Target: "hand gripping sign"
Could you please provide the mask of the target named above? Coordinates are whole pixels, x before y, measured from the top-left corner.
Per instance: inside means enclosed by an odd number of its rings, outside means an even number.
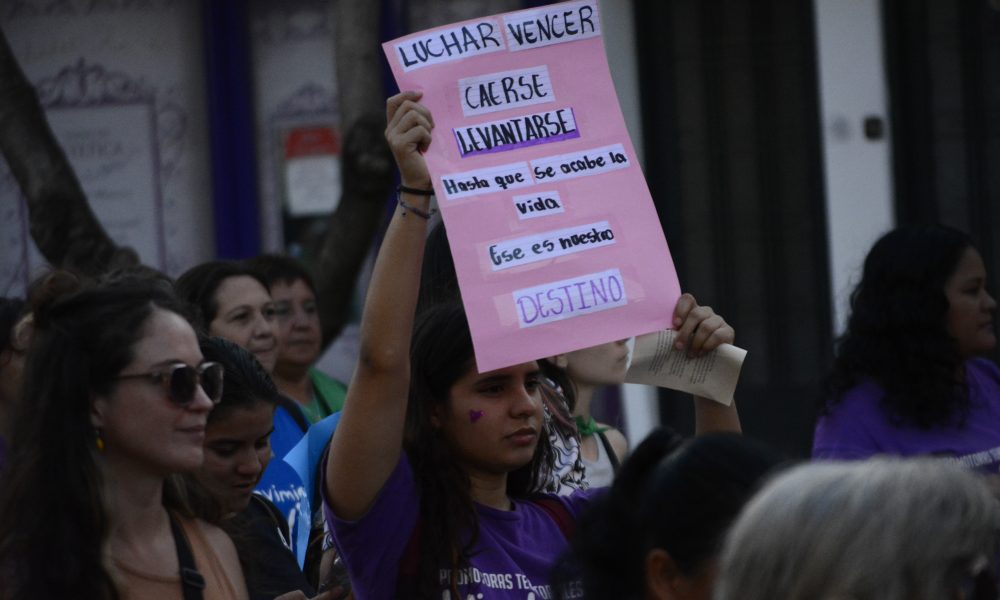
[[[382,45],[401,90],[423,90],[422,102],[432,111],[436,125],[426,158],[447,230],[480,372],[667,328],[680,291],[670,253],[622,117],[605,56],[597,0],[583,0],[471,20],[416,33]]]

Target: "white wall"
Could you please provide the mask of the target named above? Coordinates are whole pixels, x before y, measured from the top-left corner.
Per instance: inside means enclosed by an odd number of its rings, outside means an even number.
[[[832,302],[834,309],[834,333],[839,334],[845,326],[850,292],[858,281],[864,256],[876,238],[895,224],[892,198],[891,141],[889,130],[887,80],[883,53],[882,20],[879,0],[814,0],[815,11],[827,213]],[[865,139],[862,121],[869,115],[881,117],[884,123],[884,136],[879,140]]]

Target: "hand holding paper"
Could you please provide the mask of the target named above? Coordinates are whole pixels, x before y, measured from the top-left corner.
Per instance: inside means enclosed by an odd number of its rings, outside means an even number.
[[[673,321],[674,329],[677,333],[675,344],[675,348],[680,351],[686,350],[688,355],[692,357],[699,357],[713,350],[723,343],[732,344],[735,339],[735,330],[726,323],[722,316],[715,313],[711,307],[698,305],[696,300],[690,293],[685,293],[679,298],[674,311]]]
[[[632,361],[626,376],[626,382],[654,385],[686,392],[711,399],[728,406],[732,403],[735,388],[746,351],[732,345],[736,332],[708,306],[699,306],[693,296],[684,293],[679,300],[674,315],[675,330],[665,330],[636,337]]]

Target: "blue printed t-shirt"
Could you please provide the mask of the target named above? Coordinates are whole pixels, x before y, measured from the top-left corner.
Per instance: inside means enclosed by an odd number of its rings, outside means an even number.
[[[962,424],[944,425],[925,430],[912,425],[895,423],[880,403],[885,391],[876,383],[868,380],[847,391],[829,414],[821,417],[816,426],[812,454],[813,458],[826,459],[861,459],[880,454],[904,456],[926,455],[945,456],[964,466],[990,473],[1000,473],[1000,368],[985,359],[974,359],[966,363],[966,379],[969,396],[969,413]]]
[[[568,542],[553,518],[540,507],[530,502],[515,501],[513,511],[503,511],[477,504],[480,534],[468,566],[458,576],[460,597],[481,600],[522,600],[551,598],[550,573],[558,557],[568,549]],[[419,498],[413,471],[408,459],[403,455],[367,513],[357,521],[345,521],[335,517],[326,501],[324,509],[338,552],[347,567],[356,600],[381,600],[395,597],[399,563],[418,520]],[[601,490],[591,489],[560,497],[556,495],[574,521]],[[449,591],[450,573],[442,568],[441,585],[434,599],[453,600]]]
[[[305,433],[289,411],[298,409],[291,404],[287,406],[278,406],[274,412],[273,429],[270,440],[273,456],[254,491],[273,503],[286,518],[291,535],[291,549],[298,559],[300,566],[304,561],[311,523],[312,508],[306,483],[293,467],[283,461],[286,454],[304,437]]]

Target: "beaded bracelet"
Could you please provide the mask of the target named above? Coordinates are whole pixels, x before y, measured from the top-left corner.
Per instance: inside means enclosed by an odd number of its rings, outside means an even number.
[[[427,211],[410,205],[402,200],[401,193],[407,193],[420,196],[430,197],[434,195],[434,191],[412,188],[407,186],[399,185],[397,188],[397,202],[402,208],[411,212],[425,219],[430,219],[437,211],[437,209],[431,208]]]

